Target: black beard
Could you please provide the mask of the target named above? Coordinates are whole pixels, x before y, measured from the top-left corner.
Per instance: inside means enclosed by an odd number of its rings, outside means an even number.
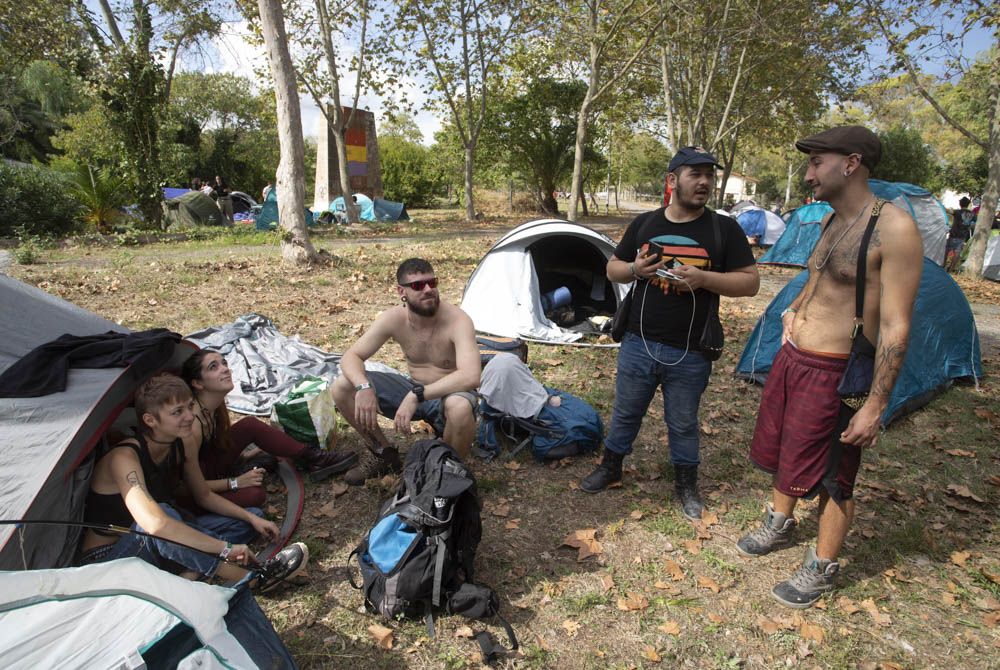
[[[700,207],[704,207],[704,204],[698,205],[693,204],[686,188],[682,188],[678,185],[673,192],[677,199],[678,204],[687,209],[695,209]],[[694,195],[694,189],[692,189],[690,194]]]
[[[439,303],[439,298],[435,298],[434,304],[428,307],[424,307],[420,304],[411,303],[409,300],[405,300],[405,304],[409,310],[418,315],[424,317],[431,317],[435,315],[438,310],[440,302]]]

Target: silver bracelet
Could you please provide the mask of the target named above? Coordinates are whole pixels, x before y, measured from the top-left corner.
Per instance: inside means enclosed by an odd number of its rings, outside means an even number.
[[[238,490],[239,487],[237,478],[233,477],[235,478],[230,478],[228,481],[229,486],[229,490],[233,491]]]

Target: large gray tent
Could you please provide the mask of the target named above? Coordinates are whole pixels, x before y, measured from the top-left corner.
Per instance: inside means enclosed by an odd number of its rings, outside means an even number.
[[[153,372],[129,368],[70,369],[65,390],[34,398],[0,398],[0,521],[29,521],[18,526],[0,524],[0,657],[5,668],[95,667],[259,668],[292,668],[296,666],[244,583],[231,589],[188,581],[134,558],[68,569],[79,539],[79,528],[60,524],[38,525],[30,521],[81,521],[96,448],[105,432],[131,400],[133,390]],[[0,374],[33,349],[64,334],[91,335],[127,329],[33,287],[0,274],[0,299],[6,318],[0,324]],[[166,366],[178,366],[195,348],[179,343]]]

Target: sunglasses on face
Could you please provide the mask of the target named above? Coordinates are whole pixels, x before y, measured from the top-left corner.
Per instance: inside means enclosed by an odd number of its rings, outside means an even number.
[[[430,278],[432,279],[418,280],[406,283],[402,283],[399,285],[410,288],[415,291],[421,291],[428,287],[432,289],[436,288],[438,282],[437,278]]]

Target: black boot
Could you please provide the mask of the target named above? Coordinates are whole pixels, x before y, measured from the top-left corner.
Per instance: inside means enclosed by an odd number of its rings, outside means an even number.
[[[622,463],[624,455],[605,449],[602,461],[594,471],[582,479],[580,485],[581,490],[590,493],[596,493],[615,483],[620,483],[622,479]]]
[[[681,505],[684,516],[691,520],[700,520],[704,509],[698,490],[698,465],[675,465],[675,485],[677,496]]]

